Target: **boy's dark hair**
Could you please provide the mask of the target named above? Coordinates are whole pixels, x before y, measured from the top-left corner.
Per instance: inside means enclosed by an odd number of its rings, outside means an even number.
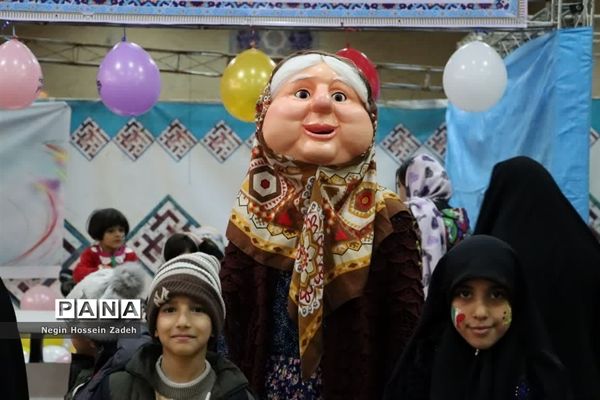
[[[224,255],[219,248],[212,240],[208,238],[204,238],[202,243],[198,246],[198,250],[203,253],[215,256],[219,261],[223,261]]]
[[[163,255],[165,262],[170,260],[175,257],[182,254],[189,253],[193,253],[198,251],[198,247],[194,241],[187,235],[183,233],[175,233],[168,238],[164,246]]]
[[[175,233],[168,238],[164,246],[163,255],[165,262],[168,261],[177,256],[188,253],[200,252],[215,256],[217,259],[222,260],[224,255],[213,241],[205,237],[199,245],[188,235],[184,233]]]
[[[113,208],[107,208],[94,211],[90,216],[87,229],[88,233],[94,240],[101,241],[106,231],[110,228],[115,226],[119,226],[123,228],[126,236],[129,232],[129,224],[125,216],[119,211]]]

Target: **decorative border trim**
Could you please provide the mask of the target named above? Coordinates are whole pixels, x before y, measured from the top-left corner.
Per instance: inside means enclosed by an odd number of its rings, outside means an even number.
[[[468,27],[523,28],[527,26],[527,0],[510,0],[507,9],[436,9],[426,10],[420,9],[364,10],[310,9],[260,9],[213,7],[185,7],[157,6],[150,7],[132,6],[93,6],[82,4],[71,4],[66,0],[62,4],[29,2],[0,2],[0,19],[23,21],[43,21],[52,22],[129,24],[142,25],[209,25],[293,27]]]

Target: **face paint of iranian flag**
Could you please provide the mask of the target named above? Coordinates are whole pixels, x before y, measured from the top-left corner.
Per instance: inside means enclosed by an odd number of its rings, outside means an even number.
[[[512,322],[512,309],[508,303],[506,306],[506,308],[504,312],[503,311],[502,321],[505,326],[510,326]]]
[[[456,307],[452,306],[451,309],[451,316],[454,326],[458,328],[464,321],[466,317],[463,311],[460,309]]]

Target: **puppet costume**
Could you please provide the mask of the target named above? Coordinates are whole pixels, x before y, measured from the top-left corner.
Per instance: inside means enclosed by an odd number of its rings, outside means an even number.
[[[257,106],[257,131],[248,172],[236,199],[227,230],[229,242],[220,275],[228,314],[225,330],[230,356],[246,375],[255,391],[269,398],[375,399],[380,397],[389,372],[402,351],[418,320],[423,300],[420,263],[420,252],[415,220],[396,194],[377,184],[373,142],[364,153],[344,164],[336,166],[315,165],[291,159],[270,149],[263,138],[262,128],[265,116],[272,100],[268,84]],[[364,106],[372,122],[372,137],[376,124],[376,107],[369,93],[369,102]]]

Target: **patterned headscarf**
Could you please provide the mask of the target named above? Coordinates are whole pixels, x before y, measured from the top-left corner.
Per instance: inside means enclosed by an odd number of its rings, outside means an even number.
[[[407,197],[407,203],[417,221],[421,234],[423,277],[423,283],[425,294],[427,294],[429,283],[434,269],[440,259],[446,252],[447,248],[445,226],[442,214],[433,201],[439,199],[448,200],[452,194],[452,187],[444,167],[432,157],[426,154],[421,154],[414,157],[406,170],[405,182]]]
[[[322,331],[323,318],[346,302],[361,295],[367,280],[372,251],[393,229],[390,218],[399,211],[406,209],[396,194],[377,184],[374,156],[374,139],[367,151],[343,166],[320,166],[294,161],[269,149],[263,138],[262,129],[264,118],[272,100],[269,82],[257,104],[257,130],[249,168],[234,205],[227,230],[227,238],[240,249],[258,262],[271,267],[292,272],[289,294],[289,314],[299,324],[299,351],[302,363],[302,374],[305,378],[310,376],[318,366],[323,352]],[[369,90],[368,103],[365,107],[373,123],[373,138],[376,127],[376,107]],[[280,63],[275,72],[296,53]],[[334,57],[346,62],[347,60],[324,53],[316,53]]]

